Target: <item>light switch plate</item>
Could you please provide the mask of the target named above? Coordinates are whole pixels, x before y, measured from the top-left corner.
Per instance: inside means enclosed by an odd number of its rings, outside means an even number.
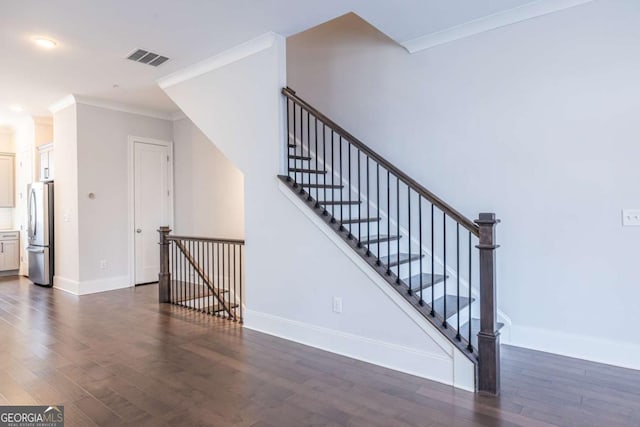
[[[333,300],[333,312],[338,314],[342,313],[343,305],[342,298],[340,297],[334,297]]]
[[[640,209],[624,209],[622,212],[622,220],[623,226],[640,226]]]

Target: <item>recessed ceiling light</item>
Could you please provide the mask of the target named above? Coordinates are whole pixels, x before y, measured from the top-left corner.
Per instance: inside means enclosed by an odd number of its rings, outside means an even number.
[[[13,105],[9,107],[11,108],[10,109],[15,112],[23,112],[24,110],[24,108],[22,106],[18,105]]]
[[[44,49],[52,49],[56,47],[57,47],[57,43],[53,40],[47,38],[41,37],[38,37],[34,38],[34,43],[40,47]]]

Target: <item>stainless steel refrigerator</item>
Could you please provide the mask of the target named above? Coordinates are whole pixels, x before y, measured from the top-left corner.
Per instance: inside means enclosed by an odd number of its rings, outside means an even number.
[[[28,190],[28,245],[27,250],[28,256],[29,278],[33,283],[44,286],[53,286],[54,264],[54,236],[53,181],[47,182],[36,182],[29,185]]]

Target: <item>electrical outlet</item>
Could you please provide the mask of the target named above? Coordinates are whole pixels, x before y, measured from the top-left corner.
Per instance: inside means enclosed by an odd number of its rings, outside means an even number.
[[[343,309],[343,301],[341,297],[333,297],[333,312],[338,314],[342,313]]]
[[[107,260],[101,260],[100,263],[100,269],[104,270],[107,269]]]
[[[623,226],[640,226],[640,209],[624,209],[622,212],[622,218]]]

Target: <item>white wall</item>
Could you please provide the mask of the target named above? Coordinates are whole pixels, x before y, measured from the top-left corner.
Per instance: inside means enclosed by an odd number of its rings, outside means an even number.
[[[175,185],[175,234],[236,239],[244,239],[244,180],[241,172],[187,117],[173,122]]]
[[[632,331],[640,321],[637,255],[640,250],[640,228],[621,228],[621,208],[640,208],[638,182],[640,87],[640,58],[635,53],[640,42],[640,3],[621,0],[591,3],[475,36],[412,55],[352,15],[288,39],[288,83],[298,94],[472,219],[481,211],[494,211],[504,222],[498,227],[499,253],[499,305],[513,320],[512,343],[640,369],[640,336]]]
[[[56,175],[55,179],[56,255],[56,286],[76,294],[83,294],[131,286],[129,280],[128,221],[128,136],[136,136],[170,141],[172,137],[172,121],[153,118],[80,103],[76,103],[54,114],[54,128]],[[107,268],[101,269],[99,263],[105,259]],[[95,199],[88,198],[89,193],[95,193]]]
[[[130,233],[128,226],[128,137],[133,136],[172,141],[172,121],[153,118],[79,103],[77,107],[78,151],[78,192],[80,267],[79,273],[80,285],[86,284],[97,289],[129,286],[129,255],[127,250]],[[107,260],[107,269],[100,269],[100,260]],[[89,199],[89,193],[95,193],[95,199]]]
[[[340,245],[332,234],[326,234],[305,215],[306,206],[301,211],[291,199],[287,189],[281,189],[276,176],[279,172],[285,144],[284,131],[282,124],[284,109],[280,90],[285,83],[285,54],[283,38],[273,35],[273,45],[253,53],[250,46],[242,46],[228,55],[233,61],[222,59],[213,62],[224,65],[195,76],[187,69],[187,80],[167,86],[165,90],[184,112],[243,173],[245,181],[246,292],[246,326],[308,344],[453,384],[455,366],[452,346],[438,335],[433,338],[424,331],[419,320],[412,319],[384,292],[390,287],[379,288],[355,262],[338,249]],[[343,298],[344,312],[340,315],[332,313],[332,299],[335,295]]]
[[[54,213],[55,253],[54,286],[70,290],[77,289],[80,279],[80,266],[78,204],[78,140],[77,105],[73,104],[53,114],[54,130],[56,171],[54,193]]]

